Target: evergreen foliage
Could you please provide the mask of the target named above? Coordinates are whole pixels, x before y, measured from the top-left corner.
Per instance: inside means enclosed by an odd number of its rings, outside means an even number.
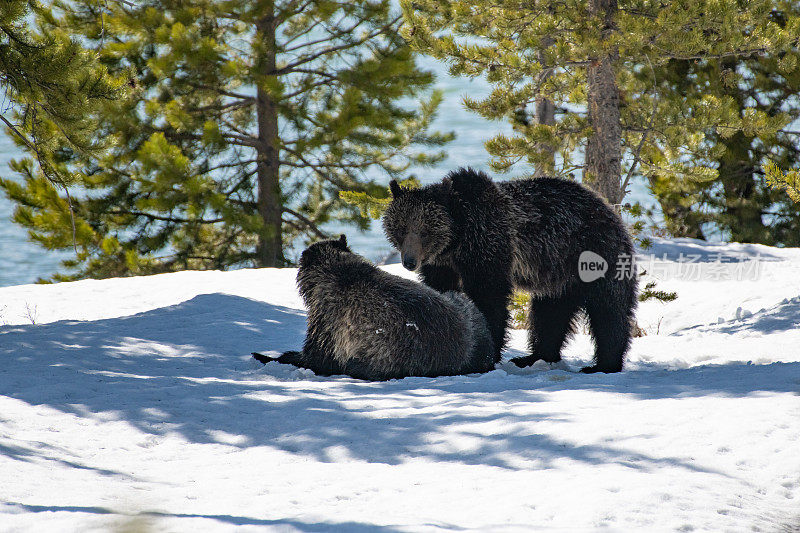
[[[718,124],[703,131],[704,139],[695,154],[695,160],[717,171],[709,180],[689,180],[677,175],[650,175],[650,187],[662,209],[667,228],[672,235],[704,239],[710,232],[721,232],[723,237],[732,241],[795,246],[800,245],[800,207],[778,190],[770,189],[765,173],[767,160],[776,161],[781,168],[797,168],[800,164],[800,133],[795,125],[800,115],[800,72],[797,68],[800,52],[796,44],[780,53],[758,53],[740,56],[691,61],[669,61],[659,73],[663,92],[683,95],[689,102],[712,96],[719,104],[718,112],[741,122],[741,128],[730,129]],[[774,9],[767,16],[779,26],[786,26],[800,14],[800,6],[795,2],[773,2]]]
[[[453,137],[428,130],[442,96],[430,90],[434,76],[416,66],[411,50],[397,32],[402,19],[387,0],[330,1],[156,0],[133,2],[95,0],[57,1],[59,17],[51,22],[81,35],[112,73],[130,76],[131,97],[105,105],[93,140],[112,139],[114,147],[98,159],[72,153],[62,164],[77,176],[82,194],[75,202],[78,257],[65,265],[78,270],[72,277],[104,277],[188,269],[221,269],[239,266],[283,266],[288,262],[284,251],[304,239],[325,237],[323,225],[333,219],[365,227],[369,222],[356,207],[338,199],[341,189],[373,194],[383,189],[375,180],[385,174],[400,179],[411,165],[430,165],[444,157],[441,152],[427,153],[425,148],[442,146]],[[17,222],[29,228],[34,238],[55,249],[69,244],[69,232],[58,215],[63,209],[64,198],[42,187],[41,176],[33,165],[24,161],[15,168],[26,178],[23,186],[1,183],[18,205]]]
[[[695,157],[712,149],[715,134],[725,140],[740,130],[753,137],[772,136],[790,120],[784,112],[750,105],[740,114],[731,95],[699,90],[682,94],[665,76],[665,68],[674,62],[707,64],[740,57],[767,57],[786,74],[792,67],[789,61],[782,63],[783,53],[796,47],[800,23],[793,11],[775,17],[776,1],[688,0],[667,1],[568,0],[563,2],[503,0],[488,3],[472,0],[401,0],[407,24],[402,31],[414,48],[447,62],[453,75],[485,76],[494,89],[486,98],[465,98],[466,107],[486,118],[509,120],[515,129],[513,136],[499,135],[486,143],[495,171],[505,171],[523,160],[538,172],[568,176],[580,170],[584,179],[613,204],[620,204],[632,177],[640,173],[650,178],[688,185],[716,179],[715,161]],[[555,121],[535,111],[544,98],[555,105]]]
[[[380,219],[391,201],[390,193],[388,188],[379,188],[372,194],[364,192],[354,191],[341,191],[338,196],[346,203],[356,206],[359,210],[362,216],[369,219]],[[404,188],[416,188],[420,186],[419,180],[412,176],[412,177],[397,182]]]
[[[781,171],[777,165],[770,160],[765,166],[765,171],[767,183],[772,187],[781,189],[795,202],[800,203],[800,172],[796,170],[789,171],[785,173]]]
[[[106,145],[105,139],[96,136],[97,121],[96,112],[98,105],[123,95],[121,80],[110,77],[105,67],[98,62],[95,53],[85,49],[62,28],[55,24],[52,11],[34,0],[8,0],[0,3],[0,88],[3,92],[3,107],[0,119],[16,143],[34,155],[43,176],[54,185],[65,187],[73,181],[71,174],[63,167],[63,162],[75,153],[98,154]],[[42,21],[44,25],[36,26],[31,24],[32,19]],[[24,220],[29,213],[20,213],[17,221]],[[14,184],[4,181],[4,186]]]
[[[658,290],[656,288],[657,282],[653,281],[649,281],[645,286],[640,293],[638,297],[639,301],[642,302],[654,299],[664,302],[674,301],[677,297],[677,293],[673,292]]]

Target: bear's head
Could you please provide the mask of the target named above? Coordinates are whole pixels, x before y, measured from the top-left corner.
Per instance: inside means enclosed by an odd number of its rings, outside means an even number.
[[[451,244],[453,239],[454,223],[448,207],[450,198],[450,180],[444,180],[441,184],[433,185],[420,189],[409,189],[400,187],[393,179],[390,184],[392,199],[383,217],[384,230],[388,240],[401,253],[401,262],[406,269],[414,271],[418,269],[424,264],[430,263]]]
[[[343,262],[353,261],[357,256],[348,248],[345,235],[341,235],[339,239],[325,240],[314,243],[304,250],[300,258],[296,281],[301,295],[307,304],[310,295],[319,287],[324,287],[327,275],[335,265],[339,265]]]
[[[299,262],[299,266],[300,270],[313,268],[342,258],[343,254],[351,255],[352,253],[347,244],[346,237],[343,233],[339,239],[323,240],[312,244],[302,252]]]

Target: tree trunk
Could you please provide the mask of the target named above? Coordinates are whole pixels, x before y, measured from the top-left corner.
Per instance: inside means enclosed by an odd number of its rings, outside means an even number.
[[[754,197],[757,191],[755,180],[755,169],[750,151],[754,140],[739,131],[727,138],[720,137],[719,142],[726,148],[718,160],[719,180],[723,187],[723,205],[719,220],[720,226],[730,231],[729,239],[736,242],[772,244],[768,240],[768,230],[763,221],[761,211],[763,207]],[[736,102],[741,114],[746,109],[745,96],[738,88],[723,86],[723,94],[732,97]],[[736,58],[730,57],[721,60],[720,70],[735,72],[739,63]]]
[[[621,132],[619,91],[616,83],[615,66],[618,59],[618,51],[612,50],[599,57],[592,59],[587,69],[588,93],[588,118],[593,131],[587,142],[585,158],[584,180],[612,204],[618,204],[622,201],[621,186]],[[608,37],[615,29],[614,18],[617,12],[617,0],[590,0],[590,14],[602,16],[603,20],[603,37]]]
[[[536,119],[539,124],[551,126],[555,124],[555,106],[552,100],[539,96],[536,100]],[[548,157],[548,164],[535,168],[534,177],[549,176],[553,175],[555,167],[555,150],[553,146],[549,144],[540,144],[537,148],[542,151],[547,153]]]
[[[683,193],[679,192],[674,192],[667,194],[660,194],[656,196],[662,211],[664,218],[665,228],[670,235],[676,237],[683,237],[701,240],[706,240],[702,227],[704,221],[702,214],[692,206],[682,205]]]
[[[537,96],[535,104],[536,120],[538,124],[551,126],[555,125],[555,106],[553,101],[543,96]],[[548,155],[548,161],[547,165],[535,168],[534,177],[549,176],[553,175],[555,167],[555,148],[548,144],[540,144],[537,148]],[[553,39],[549,37],[544,39],[542,44],[543,48],[538,51],[538,61],[543,68],[546,68],[545,49],[553,45]],[[540,82],[544,84],[553,73],[549,71],[545,71],[541,78]]]
[[[664,210],[666,221],[667,229],[670,235],[677,237],[683,237],[701,240],[707,240],[702,229],[702,224],[700,219],[694,211],[689,207],[677,204],[673,206],[672,211],[668,214]]]
[[[260,267],[279,267],[285,265],[282,247],[282,211],[281,190],[279,177],[280,167],[279,157],[280,153],[277,108],[269,93],[258,85],[256,97],[257,122],[259,146],[257,150],[257,208],[263,222],[263,226],[258,238],[256,254],[256,264]],[[258,21],[256,39],[262,42],[254,47],[264,49],[263,56],[259,58],[258,71],[263,72],[273,72],[276,66],[276,45],[274,7],[273,2],[267,2],[267,14]]]
[[[724,201],[722,224],[730,230],[730,239],[737,242],[750,243],[763,243],[767,240],[768,232],[761,215],[762,206],[752,198],[756,192],[756,187],[754,175],[755,169],[750,161],[749,148],[752,140],[747,138],[743,132],[739,131],[731,137],[722,141],[725,151],[719,160],[719,178],[723,186]]]

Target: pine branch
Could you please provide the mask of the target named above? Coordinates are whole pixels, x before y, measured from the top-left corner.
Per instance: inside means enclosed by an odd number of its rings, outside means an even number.
[[[390,22],[357,40],[352,42],[326,48],[309,56],[304,57],[279,69],[269,72],[270,75],[278,75],[296,72],[297,67],[315,60],[323,56],[330,55],[336,52],[341,51],[359,46],[372,39],[384,33],[397,24],[402,18],[402,16],[398,16]]]
[[[290,53],[299,49],[335,40],[344,36],[349,35],[359,27],[368,21],[364,19],[359,19],[355,24],[346,29],[334,33],[330,33],[328,37],[306,42],[287,49],[282,50],[285,53]],[[321,21],[320,23],[324,25]]]
[[[120,216],[127,215],[146,218],[152,220],[177,223],[188,223],[213,224],[225,222],[225,218],[208,219],[192,218],[159,215],[147,212],[124,209],[119,208],[112,211],[107,211],[106,214],[114,216]]]
[[[283,212],[287,213],[295,217],[299,220],[320,239],[326,239],[330,236],[320,230],[312,221],[302,214],[284,206]]]

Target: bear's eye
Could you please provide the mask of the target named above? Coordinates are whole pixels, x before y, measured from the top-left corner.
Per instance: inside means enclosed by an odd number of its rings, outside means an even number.
[[[429,232],[425,230],[424,230],[420,232],[420,234],[421,238],[425,239],[426,238],[429,236]]]

